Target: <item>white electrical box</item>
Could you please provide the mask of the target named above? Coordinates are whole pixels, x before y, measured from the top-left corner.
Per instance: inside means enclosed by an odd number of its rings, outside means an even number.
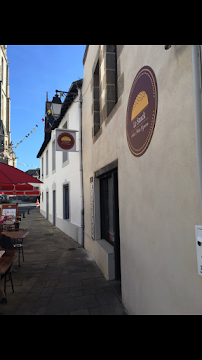
[[[198,272],[199,276],[202,276],[202,226],[196,226],[196,244],[197,252],[198,268]]]

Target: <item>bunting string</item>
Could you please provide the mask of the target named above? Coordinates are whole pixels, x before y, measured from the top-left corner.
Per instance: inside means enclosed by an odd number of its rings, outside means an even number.
[[[23,166],[31,168],[36,168],[36,166],[27,165],[22,163],[17,162],[19,163],[16,164]]]
[[[7,159],[7,156],[6,155],[10,152],[6,150],[5,152],[1,153],[0,154],[0,159],[4,159],[3,160]],[[36,168],[36,166],[28,165],[23,163],[17,162],[17,164],[23,166],[31,168]]]
[[[5,150],[5,151],[0,153],[0,159],[2,159],[4,160],[8,158],[8,154],[13,152],[13,149],[17,149],[19,145],[23,143],[24,140],[25,142],[25,139],[30,137],[34,132],[36,132],[37,129],[41,123],[45,122],[45,119],[43,119],[47,116],[45,114],[44,118],[41,119],[41,122],[40,120],[27,135],[19,142],[14,146],[11,147],[13,148],[9,150]],[[35,166],[29,165],[22,163],[18,162],[17,164],[23,166],[33,168],[35,168]]]
[[[45,122],[45,119],[43,118],[42,117],[41,122],[40,120],[27,135],[19,142],[14,146],[12,146],[12,149],[18,148],[19,145],[24,141],[25,141],[25,139],[30,137],[32,133],[33,134],[35,131],[36,133],[36,128],[38,128],[40,123],[43,122]],[[13,150],[10,150],[11,153]]]

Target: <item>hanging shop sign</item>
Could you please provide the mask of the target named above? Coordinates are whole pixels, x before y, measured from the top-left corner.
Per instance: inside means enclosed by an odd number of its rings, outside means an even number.
[[[76,133],[79,131],[69,130],[71,131],[66,131],[63,129],[57,129],[56,132],[56,140],[57,138],[56,145],[56,151],[61,151],[76,152]]]
[[[127,133],[127,137],[128,143],[130,150],[135,157],[141,157],[147,150],[151,142],[153,136],[156,123],[158,104],[158,90],[156,77],[154,71],[150,67],[146,66],[141,69],[137,75],[133,83],[129,99],[128,107],[127,112],[127,121],[126,125]]]

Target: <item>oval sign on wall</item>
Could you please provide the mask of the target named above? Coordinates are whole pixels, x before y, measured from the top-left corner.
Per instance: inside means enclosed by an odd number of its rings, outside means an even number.
[[[129,148],[133,155],[137,157],[141,157],[145,153],[149,146],[153,135],[156,123],[157,112],[158,104],[158,90],[156,77],[154,71],[150,67],[146,66],[141,69],[137,75],[132,86],[131,92],[130,94],[127,112],[127,122],[126,126],[127,130],[127,137]]]
[[[67,133],[61,133],[63,134],[59,135],[58,140],[57,139],[58,143],[58,144],[60,148],[66,151],[70,150],[74,147],[75,143],[74,137],[71,134]]]

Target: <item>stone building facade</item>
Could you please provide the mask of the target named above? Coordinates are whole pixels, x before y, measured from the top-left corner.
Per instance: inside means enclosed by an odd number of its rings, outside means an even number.
[[[7,54],[7,45],[0,45],[0,162],[16,167],[16,156],[12,149],[11,137],[10,124],[10,107],[11,101],[10,97],[9,76],[9,70]]]

